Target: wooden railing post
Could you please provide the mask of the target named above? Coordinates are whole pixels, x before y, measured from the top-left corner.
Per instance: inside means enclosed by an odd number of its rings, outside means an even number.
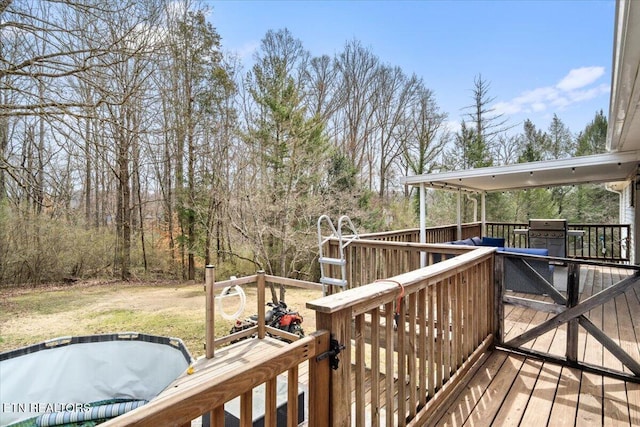
[[[502,344],[504,341],[503,331],[504,333],[504,310],[503,297],[505,289],[504,280],[504,256],[499,256],[494,254],[494,311],[495,315],[493,329],[494,327],[494,333],[498,343]]]
[[[337,340],[337,342],[345,347],[339,354],[339,363],[337,369],[330,371],[330,380],[329,411],[330,415],[329,424],[334,427],[347,426],[351,427],[351,316],[351,309],[347,308],[333,313],[328,313],[316,312],[316,330],[322,330],[322,329],[331,331],[331,338]]]
[[[568,264],[567,281],[567,308],[575,307],[579,301],[579,273],[580,265],[572,262]],[[568,322],[567,327],[566,357],[569,362],[577,362],[578,354],[579,319],[575,318]]]
[[[205,281],[206,303],[206,331],[205,344],[206,358],[209,359],[213,358],[214,354],[215,328],[214,329],[215,307],[215,298],[214,294],[215,276],[215,269],[213,265],[207,265],[205,269]]]
[[[266,303],[265,298],[265,272],[261,270],[257,272],[257,300],[258,308],[257,306],[258,320],[258,338],[261,339],[265,338],[266,333],[265,322],[265,307]]]
[[[330,420],[330,401],[329,397],[331,388],[331,379],[330,358],[325,358],[319,361],[317,356],[309,360],[309,427],[328,427],[331,425]],[[324,353],[330,350],[330,335],[327,333],[316,338],[317,353]]]

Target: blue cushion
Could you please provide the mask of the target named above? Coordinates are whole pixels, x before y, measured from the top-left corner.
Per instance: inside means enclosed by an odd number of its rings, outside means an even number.
[[[544,256],[548,256],[548,249],[542,248],[503,248],[504,252],[517,253],[533,255]]]
[[[471,240],[472,240],[474,245],[479,246],[483,245],[482,244],[482,240],[481,238],[476,236],[477,237],[472,237]]]
[[[481,244],[483,246],[504,247],[505,243],[505,239],[503,238],[486,237],[482,237]]]

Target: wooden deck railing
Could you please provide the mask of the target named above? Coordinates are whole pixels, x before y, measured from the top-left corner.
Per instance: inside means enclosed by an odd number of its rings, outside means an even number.
[[[567,225],[569,230],[579,230],[585,233],[581,236],[569,236],[567,247],[567,257],[574,258],[619,262],[630,262],[630,224],[596,224],[572,223]],[[528,223],[516,223],[486,222],[486,236],[504,238],[506,247],[528,247],[527,234],[515,234],[514,230],[528,228]],[[416,243],[420,242],[420,229],[406,229],[404,230],[364,234],[360,237],[367,240],[383,240],[381,241]],[[443,243],[457,239],[456,224],[434,227],[428,227],[426,231],[426,243]],[[462,239],[476,236],[481,237],[481,223],[468,223],[462,225]]]
[[[254,418],[252,400],[254,389],[259,386],[265,386],[264,425],[276,426],[276,404],[278,376],[287,373],[287,418],[293,426],[302,408],[297,407],[299,366],[307,362],[309,371],[308,400],[310,426],[328,427],[329,406],[326,397],[328,393],[329,359],[318,360],[317,356],[330,350],[329,331],[317,331],[309,336],[302,338],[265,325],[266,284],[283,285],[318,290],[323,290],[321,284],[267,275],[263,272],[242,278],[216,282],[213,266],[208,266],[205,272],[206,310],[206,359],[213,360],[216,349],[247,336],[255,335],[262,340],[267,334],[284,337],[293,343],[272,348],[267,352],[251,352],[251,348],[244,349],[245,353],[237,355],[239,360],[237,367],[216,375],[215,364],[210,366],[200,358],[196,363],[197,368],[191,378],[178,379],[174,389],[166,390],[148,404],[108,422],[104,426],[191,426],[191,421],[208,414],[211,427],[225,427],[224,405],[240,396],[239,424],[243,426],[252,426]],[[216,339],[214,332],[214,290],[254,283],[257,287],[257,301],[258,323],[255,327]],[[232,358],[224,363],[230,365],[236,361]]]
[[[252,355],[242,367],[205,380],[190,381],[173,392],[166,393],[144,406],[105,425],[164,425],[171,419],[171,425],[188,426],[193,419],[208,413],[213,426],[224,426],[224,404],[239,395],[241,408],[241,425],[252,425],[252,394],[255,387],[266,384],[265,425],[275,425],[275,390],[278,375],[285,373],[297,385],[299,365],[309,363],[309,426],[408,426],[431,425],[441,414],[443,404],[465,386],[464,379],[474,365],[493,344],[529,355],[640,381],[640,349],[637,342],[637,334],[640,276],[637,266],[609,265],[636,270],[632,274],[582,300],[578,297],[579,287],[577,264],[603,266],[593,261],[534,257],[568,264],[568,293],[558,292],[548,281],[540,290],[552,299],[522,298],[504,294],[503,257],[514,256],[526,259],[531,256],[498,253],[495,248],[412,243],[385,238],[380,240],[360,239],[348,245],[347,263],[351,288],[307,303],[316,313],[316,333],[274,351]],[[212,357],[216,347],[239,337],[216,339],[212,332],[213,290],[236,284],[256,283],[259,298],[258,309],[265,307],[265,283],[297,285],[319,289],[321,285],[259,274],[250,277],[215,283],[212,271],[207,271],[207,357]],[[503,339],[504,304],[551,314],[515,336]],[[578,325],[602,345],[601,353],[609,352],[625,371],[613,372],[605,362],[612,359],[603,357],[601,367],[583,363],[577,355],[578,345],[583,346],[585,357],[590,350],[578,333]],[[619,298],[630,298],[625,292],[634,292],[626,311],[630,316],[613,325],[619,336],[617,340],[610,335],[611,319],[601,319],[606,328],[594,324],[586,314],[606,305],[618,307]],[[523,345],[565,324],[566,328],[565,357],[544,353]],[[250,332],[264,338],[268,329],[257,327]],[[289,401],[296,399],[297,386],[289,386]],[[295,403],[288,416],[291,424],[297,419]],[[426,260],[428,266],[420,268],[421,259]],[[335,361],[330,355],[341,349]],[[532,269],[532,276],[541,276]]]
[[[477,248],[431,266],[391,277],[310,302],[306,306],[315,310],[317,329],[330,330],[334,339],[346,348],[340,354],[340,362],[336,370],[331,371],[331,391],[329,395],[331,411],[331,426],[428,425],[436,407],[461,385],[458,381],[492,342],[494,328],[493,267],[494,248]],[[352,401],[355,417],[352,421]]]
[[[401,230],[373,233],[366,233],[359,236],[363,239],[372,240],[379,240],[393,242],[403,242],[420,243],[420,229],[406,229]],[[457,225],[453,224],[444,226],[426,227],[426,243],[442,243],[459,239],[457,238]],[[463,224],[461,226],[462,239],[481,235],[481,224],[476,222]]]

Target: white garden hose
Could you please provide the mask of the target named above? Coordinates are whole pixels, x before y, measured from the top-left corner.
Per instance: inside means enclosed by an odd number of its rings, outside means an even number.
[[[246,302],[246,296],[244,292],[241,287],[236,285],[225,287],[217,298],[218,305],[218,309],[222,317],[227,320],[234,321],[241,316],[244,310]],[[235,313],[231,314],[226,313],[223,308],[222,301],[225,298],[231,297],[233,296],[238,296],[240,300],[239,304],[238,309]],[[236,292],[232,292],[233,289]]]

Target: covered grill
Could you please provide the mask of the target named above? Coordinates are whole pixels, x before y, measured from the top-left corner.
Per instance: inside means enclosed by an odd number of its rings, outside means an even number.
[[[529,219],[528,235],[529,247],[543,249],[548,249],[549,256],[562,258],[566,257],[567,251],[567,242],[568,228],[566,219]]]

